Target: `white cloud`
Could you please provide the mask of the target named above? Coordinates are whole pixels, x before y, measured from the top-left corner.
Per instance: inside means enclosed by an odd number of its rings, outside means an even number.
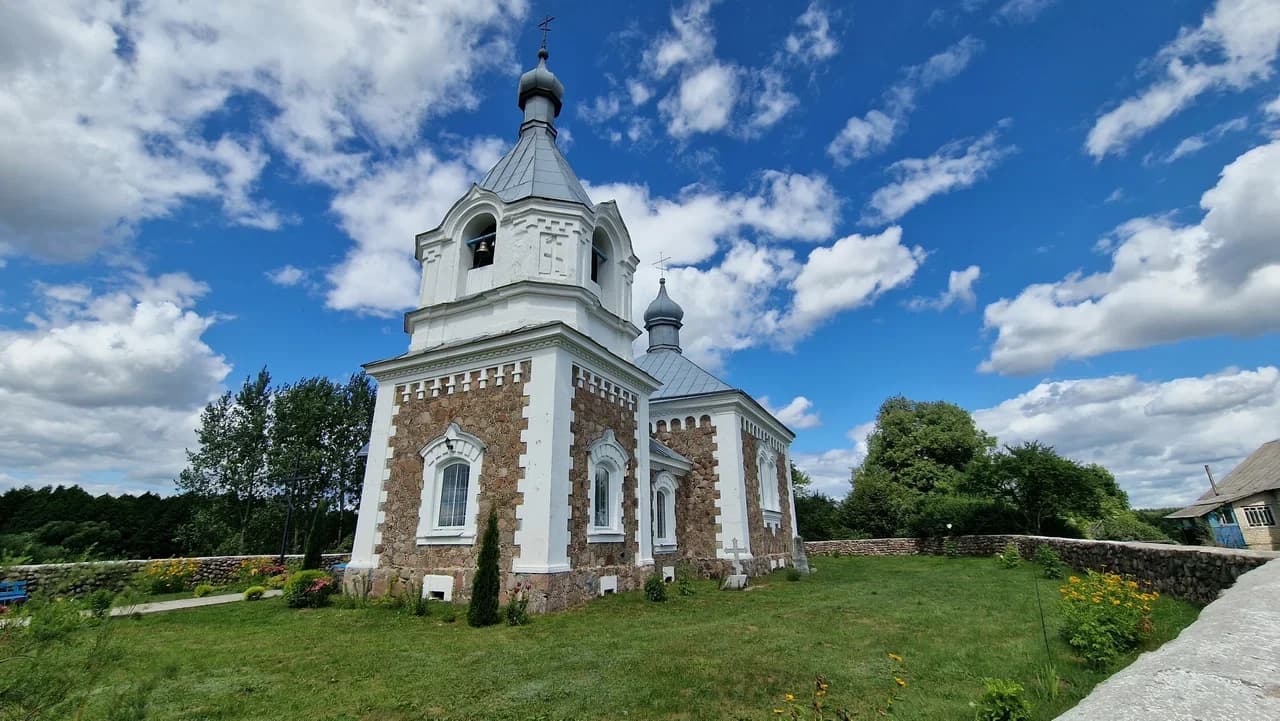
[[[683,65],[696,63],[713,56],[715,45],[714,29],[710,20],[711,0],[692,0],[682,8],[673,9],[671,13],[672,32],[660,36],[644,53],[644,64],[662,78]]]
[[[817,427],[821,425],[820,415],[816,412],[811,412],[814,402],[803,396],[796,396],[786,405],[780,408],[776,408],[771,405],[767,396],[759,398],[760,404],[780,421],[794,430],[803,430]]]
[[[1087,358],[1116,351],[1140,348],[1194,338],[1227,335],[1247,336],[1280,330],[1280,182],[1280,145],[1279,141],[1247,151],[1224,169],[1218,184],[1200,198],[1205,217],[1196,225],[1177,225],[1163,217],[1133,219],[1118,228],[1110,245],[1111,268],[1090,275],[1072,273],[1058,282],[1030,285],[1012,299],[1002,299],[986,307],[983,326],[998,333],[989,357],[979,368],[1002,373],[1025,373],[1044,369],[1065,358]]]
[[[1213,90],[1241,90],[1270,77],[1273,71],[1272,65],[1280,48],[1280,5],[1272,0],[1220,0],[1196,28],[1183,28],[1176,39],[1160,50],[1152,64],[1164,69],[1163,76],[1153,84],[1099,117],[1090,131],[1085,144],[1086,151],[1098,161],[1109,154],[1122,152],[1129,144],[1189,105],[1203,93]]]
[[[907,284],[926,257],[925,251],[919,246],[909,247],[902,244],[902,229],[893,225],[877,235],[865,236],[854,234],[840,239],[830,246],[814,249],[791,285],[795,293],[791,309],[782,320],[782,329],[787,340],[804,336],[824,321],[839,312],[867,305],[889,290]]]
[[[1247,119],[1243,117],[1238,117],[1219,124],[1202,133],[1195,134],[1183,139],[1168,155],[1162,158],[1163,162],[1170,163],[1199,151],[1219,140],[1229,133],[1244,131],[1247,127]]]
[[[611,120],[622,111],[622,98],[615,94],[596,96],[593,101],[578,106],[577,115],[589,123],[601,123]]]
[[[867,454],[866,436],[874,429],[874,421],[861,424],[848,431],[845,435],[854,445],[844,448],[831,449],[819,452],[793,452],[791,460],[796,466],[809,475],[812,482],[811,489],[837,499],[844,497],[851,489],[851,477],[853,468],[861,464]]]
[[[1119,202],[1126,198],[1123,188],[1117,187],[1104,199],[1104,203],[1111,204]]]
[[[1280,96],[1276,96],[1278,97],[1271,101],[1263,108],[1265,113],[1272,117],[1280,117]]]
[[[895,178],[894,182],[875,191],[868,202],[868,212],[864,213],[863,222],[874,224],[896,221],[912,209],[936,195],[969,187],[985,177],[988,171],[1013,151],[1013,147],[997,145],[997,131],[992,131],[979,138],[949,143],[927,158],[911,158],[900,160],[889,166],[887,172]]]
[[[980,276],[980,266],[972,265],[962,270],[951,271],[949,275],[948,286],[937,298],[927,298],[919,297],[913,298],[907,306],[913,310],[943,310],[955,304],[965,310],[972,310],[976,305],[976,297],[973,286]]]
[[[983,48],[982,42],[971,36],[966,36],[945,50],[931,57],[923,63],[903,69],[901,79],[884,93],[882,109],[872,109],[864,115],[850,117],[841,131],[828,145],[827,152],[837,164],[844,165],[884,150],[905,127],[908,118],[915,109],[919,93],[960,74]]]
[[[1013,23],[1029,23],[1033,22],[1046,10],[1055,4],[1058,0],[1007,0],[996,12],[996,17],[1002,20]]]
[[[1135,506],[1175,506],[1188,503],[1209,488],[1201,466],[1210,463],[1219,479],[1254,448],[1276,437],[1276,420],[1280,415],[1280,371],[1272,365],[1251,370],[1228,369],[1200,377],[1178,378],[1163,382],[1143,381],[1131,375],[1041,382],[1032,389],[998,405],[973,413],[976,423],[1008,445],[1035,439],[1052,445],[1062,454],[1084,462],[1101,464],[1113,472]]]
[[[96,293],[85,285],[37,287],[42,309],[27,318],[29,327],[0,329],[0,440],[1,472],[35,483],[78,483],[109,476],[131,486],[166,491],[185,463],[184,448],[194,444],[194,431],[201,406],[221,391],[221,383],[230,370],[224,358],[216,354],[201,338],[214,320],[194,310],[195,301],[207,292],[207,287],[182,273],[156,277],[132,276],[127,287]]]
[[[795,20],[797,28],[787,35],[783,44],[785,52],[798,60],[808,63],[814,63],[829,60],[839,52],[840,45],[837,39],[831,36],[831,17],[816,0]]]
[[[277,285],[288,287],[294,286],[303,281],[306,277],[306,272],[292,265],[285,265],[285,266],[265,274],[269,281]]]
[[[785,80],[777,70],[767,69],[755,75],[756,84],[751,93],[754,111],[740,134],[747,138],[755,137],[777,123],[798,105],[798,98],[788,90]]]
[[[676,92],[663,98],[659,103],[659,110],[666,121],[668,132],[675,138],[686,138],[694,134],[718,131],[728,127],[734,106],[737,102],[740,80],[737,66],[714,62],[682,77]]]
[[[306,177],[340,188],[366,174],[373,156],[366,146],[394,152],[416,142],[428,117],[476,105],[470,83],[477,73],[506,65],[511,54],[503,30],[524,13],[524,3],[477,0],[387,5],[380,2],[287,4],[256,2],[227,5],[84,3],[71,6],[17,1],[0,6],[0,119],[0,187],[0,255],[21,253],[54,260],[78,260],[131,235],[138,223],[169,214],[190,198],[219,201],[229,222],[272,230],[289,220],[254,196],[257,180],[275,153],[298,167]],[[261,103],[265,112],[251,115],[253,140],[230,135],[208,140],[203,135],[209,120],[234,98]]]

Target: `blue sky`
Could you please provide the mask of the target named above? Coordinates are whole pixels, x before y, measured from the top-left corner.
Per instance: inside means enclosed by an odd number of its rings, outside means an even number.
[[[829,493],[842,494],[877,406],[890,394],[958,402],[1004,442],[1038,438],[1079,459],[1108,465],[1139,505],[1180,503],[1201,492],[1204,462],[1222,474],[1257,445],[1278,435],[1280,323],[1280,6],[1264,0],[1109,2],[1012,1],[610,4],[567,2],[308,3],[304,12],[257,2],[219,7],[85,1],[77,3],[7,3],[0,10],[0,264],[0,466],[0,485],[74,481],[96,490],[170,490],[201,405],[265,364],[281,382],[316,373],[338,377],[407,347],[399,317],[416,294],[412,241],[495,162],[516,136],[515,78],[536,59],[538,17],[554,14],[550,65],[567,87],[559,142],[595,201],[617,199],[642,261],[635,306],[641,310],[656,290],[658,256],[672,256],[671,294],[687,308],[685,344],[694,359],[766,402],[798,431],[794,457]]]

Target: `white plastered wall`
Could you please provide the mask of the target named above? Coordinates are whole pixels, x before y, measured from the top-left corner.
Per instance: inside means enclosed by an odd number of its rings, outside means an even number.
[[[571,435],[570,428],[573,387],[571,358],[562,348],[552,347],[534,352],[531,367],[531,380],[525,385],[529,401],[524,414],[529,423],[520,436],[525,443],[525,452],[518,461],[525,472],[517,488],[523,495],[523,500],[516,513],[519,524],[514,540],[520,549],[519,556],[513,559],[512,571],[522,573],[555,573],[569,570],[568,547],[569,483]]]
[[[717,462],[718,478],[716,486],[720,496],[717,520],[721,529],[717,539],[717,557],[722,558],[733,558],[732,554],[725,551],[736,539],[740,547],[748,550],[739,557],[744,560],[751,558],[749,531],[747,520],[747,504],[744,463],[741,436],[741,420],[738,414],[730,409],[712,413],[712,422],[716,430],[716,450],[714,455]]]
[[[387,465],[389,439],[395,433],[391,423],[398,405],[394,392],[395,382],[379,383],[375,401],[375,411],[371,426],[369,453],[367,458],[360,505],[361,509],[378,509],[381,502],[385,499],[384,484],[389,476]],[[371,569],[377,566],[378,558],[374,551],[378,542],[377,527],[383,514],[379,511],[367,512],[359,513],[349,568],[360,569]]]

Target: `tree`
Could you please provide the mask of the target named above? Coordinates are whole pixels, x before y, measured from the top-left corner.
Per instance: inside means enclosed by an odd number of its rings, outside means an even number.
[[[795,497],[795,509],[799,535],[806,540],[829,540],[845,536],[840,519],[840,507],[837,501],[821,493],[797,493]]]
[[[984,495],[1007,500],[1022,517],[1025,532],[1040,534],[1048,521],[1057,521],[1059,525],[1071,516],[1097,518],[1102,509],[1102,498],[1107,495],[1109,473],[1097,466],[1086,467],[1059,455],[1052,447],[1033,441],[1011,447],[1005,446],[1004,452],[993,457],[983,475],[972,477],[969,488],[984,491]]]
[[[500,620],[499,611],[500,580],[499,559],[499,543],[496,510],[491,509],[482,542],[468,610],[468,624],[474,627],[479,627],[497,624]]]
[[[812,481],[809,475],[797,467],[794,463],[790,463],[790,473],[792,486],[795,498],[799,498],[806,495],[811,492],[810,491]]]
[[[923,493],[954,490],[960,484],[969,465],[989,453],[996,443],[991,436],[978,428],[967,411],[951,403],[914,401],[901,396],[887,399],[879,410],[874,428],[867,438],[868,454],[861,467],[887,472],[889,480],[906,488]]]
[[[839,518],[842,525],[855,533],[871,537],[891,537],[905,533],[910,508],[918,501],[919,493],[897,482],[885,469],[865,464],[855,472],[853,491],[841,503]]]

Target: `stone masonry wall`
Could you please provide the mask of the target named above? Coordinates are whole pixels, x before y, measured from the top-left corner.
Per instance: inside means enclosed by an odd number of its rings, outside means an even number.
[[[717,547],[716,536],[722,530],[717,520],[717,505],[720,499],[717,483],[719,478],[715,454],[717,450],[716,429],[709,416],[704,415],[694,423],[688,417],[678,426],[662,421],[657,423],[653,437],[690,460],[694,468],[680,480],[676,495],[676,536],[677,550],[675,554],[664,554],[668,558],[674,555],[684,559],[715,559]]]
[[[103,588],[115,591],[122,590],[134,576],[152,562],[168,562],[176,559],[135,559],[131,560],[79,563],[22,565],[9,567],[0,572],[0,580],[27,581],[29,593],[49,592],[79,595]],[[247,560],[274,562],[279,556],[239,556],[197,557],[182,560],[194,560],[198,565],[190,587],[204,583],[217,586],[231,583],[238,580],[240,567]],[[327,567],[349,560],[349,554],[324,554],[322,566]],[[286,555],[287,563],[299,563],[304,558],[300,555]]]
[[[773,484],[778,485],[781,499],[782,521],[781,528],[777,530],[765,527],[761,501],[761,490],[757,457],[759,440],[747,433],[743,433],[742,437],[748,522],[752,560],[752,569],[747,572],[752,575],[769,572],[771,562],[780,559],[788,562],[792,556],[789,500],[786,488],[782,483],[781,467],[779,463],[779,476],[772,479]]]
[[[605,575],[618,575],[618,591],[635,589],[644,577],[635,571],[635,562],[639,549],[636,541],[638,526],[637,501],[637,452],[636,443],[637,411],[635,403],[622,394],[605,387],[596,376],[574,367],[573,378],[582,380],[575,385],[571,406],[573,417],[570,427],[573,440],[571,448],[569,542],[567,553],[574,571],[570,578],[550,580],[560,586],[564,606],[578,605],[598,594],[598,577]],[[625,541],[614,543],[588,543],[588,529],[591,521],[589,448],[603,436],[606,430],[612,430],[616,440],[626,450],[629,460],[622,482],[622,523]]]
[[[1054,548],[1068,565],[1077,569],[1105,570],[1148,580],[1161,592],[1198,603],[1212,602],[1241,575],[1271,560],[1280,558],[1280,552],[1252,551],[1211,547],[1087,540],[1015,535],[985,535],[952,537],[961,555],[993,555],[1011,541],[1017,543],[1022,556],[1030,560],[1039,545],[1046,544]],[[946,539],[935,537],[840,540],[806,542],[806,552],[811,557],[841,555],[874,556],[929,554],[943,554]]]
[[[423,575],[453,575],[455,601],[468,599],[480,545],[491,509],[497,509],[500,547],[500,567],[509,569],[518,549],[514,542],[516,511],[524,496],[516,488],[524,473],[518,461],[526,449],[520,433],[528,426],[523,414],[528,401],[524,388],[530,377],[531,364],[526,361],[497,368],[477,370],[447,378],[443,383],[396,385],[398,408],[392,419],[394,434],[388,439],[390,477],[385,483],[386,500],[379,508],[386,515],[380,527],[381,541],[374,548],[380,556],[372,590],[375,596],[407,587]],[[461,430],[479,438],[486,446],[479,479],[479,496],[476,542],[468,545],[417,545],[417,536],[423,480],[423,461],[419,450],[443,434],[450,423],[457,423]],[[495,380],[500,375],[504,379],[500,386]]]

